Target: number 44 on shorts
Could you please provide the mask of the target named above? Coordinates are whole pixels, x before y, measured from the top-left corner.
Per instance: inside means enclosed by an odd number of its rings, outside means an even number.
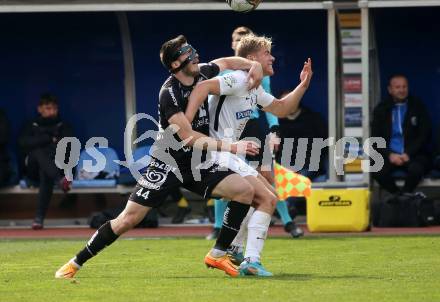
[[[144,188],[140,188],[136,193],[136,195],[145,199],[146,200],[148,198],[150,191],[148,190],[143,193]]]

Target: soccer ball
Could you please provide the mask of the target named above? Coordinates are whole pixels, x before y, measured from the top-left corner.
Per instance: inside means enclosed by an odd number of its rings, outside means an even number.
[[[249,12],[257,8],[261,0],[226,0],[226,1],[231,8],[235,11],[244,13]]]

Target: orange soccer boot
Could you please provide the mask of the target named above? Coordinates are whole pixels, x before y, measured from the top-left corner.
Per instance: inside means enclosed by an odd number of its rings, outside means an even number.
[[[215,268],[223,271],[227,274],[232,277],[235,277],[239,275],[238,267],[234,265],[231,261],[230,257],[226,254],[222,256],[218,257],[216,257],[212,256],[210,252],[205,256],[205,257],[204,261],[207,267],[210,268]]]

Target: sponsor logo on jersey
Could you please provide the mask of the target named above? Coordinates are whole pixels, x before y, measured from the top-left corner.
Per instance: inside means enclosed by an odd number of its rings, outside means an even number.
[[[166,179],[167,178],[167,174],[162,172],[149,170],[142,176],[144,177],[139,178],[138,183],[141,186],[148,189],[159,190],[161,186]]]
[[[175,106],[178,106],[178,103],[173,91],[172,87],[168,87],[168,89],[169,93],[172,98],[173,102]]]
[[[167,175],[168,174],[160,171],[158,171],[150,170],[145,173],[145,178],[151,183],[160,183],[164,181]]]
[[[247,110],[238,112],[236,112],[236,119],[241,120],[239,119],[249,118],[251,115],[252,114],[252,110],[250,109]]]
[[[158,190],[167,178],[169,172],[175,170],[176,168],[166,164],[154,161],[152,161],[149,165],[147,170],[142,177],[138,179],[138,184],[143,187],[149,189]]]
[[[153,170],[155,171],[160,170],[165,171],[167,175],[169,171],[175,171],[176,169],[177,168],[170,165],[156,161],[151,161],[149,165],[149,169],[154,168],[158,168]]]

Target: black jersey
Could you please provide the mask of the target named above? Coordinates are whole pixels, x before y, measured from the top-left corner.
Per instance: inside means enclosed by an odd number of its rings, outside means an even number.
[[[189,86],[186,86],[181,83],[172,75],[166,80],[161,89],[159,95],[159,103],[158,107],[159,113],[159,124],[160,126],[159,133],[156,144],[160,148],[164,148],[168,146],[167,143],[161,144],[160,140],[165,140],[163,136],[164,131],[169,125],[168,119],[172,117],[175,114],[181,112],[185,112],[188,102],[188,98],[193,89],[198,82],[215,77],[220,72],[218,65],[211,63],[206,64],[199,64],[200,72],[199,76],[195,78],[193,85]],[[196,131],[209,136],[209,116],[208,103],[207,98],[196,114],[192,123],[192,128]],[[192,147],[186,146],[182,147],[177,150],[170,148],[167,150],[159,150],[169,153],[180,167],[185,167],[191,164]],[[176,135],[174,135],[176,140],[180,142],[180,138]]]

